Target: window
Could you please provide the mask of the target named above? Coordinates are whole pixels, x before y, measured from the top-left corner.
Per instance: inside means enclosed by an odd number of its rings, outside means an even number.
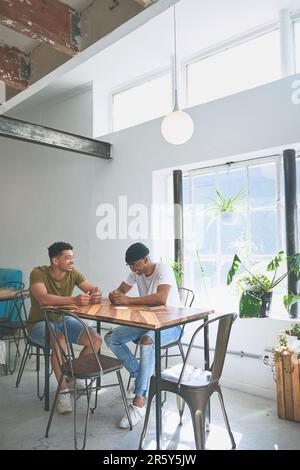
[[[187,80],[188,106],[193,106],[198,104],[207,102],[264,84],[280,78],[280,64],[279,33],[277,28],[276,30],[269,32],[249,40],[241,44],[231,47],[192,63],[187,66]]]
[[[261,160],[256,160],[204,170],[192,171],[184,177],[183,192],[185,208],[184,227],[184,261],[185,284],[196,292],[203,300],[205,294],[216,302],[216,289],[225,288],[227,274],[232,262],[233,256],[236,252],[248,268],[260,264],[263,268],[283,245],[283,236],[281,224],[283,207],[281,193],[281,160],[278,156]],[[218,192],[223,197],[237,196],[237,206],[235,211],[231,213],[229,219],[222,214],[216,215],[213,210],[215,200]]]
[[[117,131],[126,128],[163,116],[172,111],[172,84],[171,75],[170,73],[157,77],[117,93],[113,95],[113,131]]]

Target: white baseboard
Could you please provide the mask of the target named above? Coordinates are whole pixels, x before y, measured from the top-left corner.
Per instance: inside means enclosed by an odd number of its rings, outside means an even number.
[[[223,377],[220,382],[222,386],[235,390],[238,390],[245,393],[262,397],[276,401],[276,395],[275,386],[273,390],[273,388],[263,387],[256,385],[252,383],[248,383],[236,381],[229,379],[227,379]]]

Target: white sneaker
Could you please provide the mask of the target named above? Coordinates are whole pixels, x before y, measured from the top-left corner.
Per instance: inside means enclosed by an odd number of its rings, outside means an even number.
[[[138,407],[132,404],[129,404],[129,411],[132,423],[132,426],[134,426],[145,417],[146,410],[146,406],[140,407]],[[119,425],[121,429],[126,429],[130,428],[130,425],[126,413],[121,420]]]
[[[86,381],[83,379],[77,379],[76,382],[76,387],[77,391],[82,392],[86,390],[87,386],[88,384],[89,386],[89,381],[87,381],[87,385],[86,386]],[[67,381],[69,389],[72,391],[74,391],[74,380],[70,380],[72,381]]]
[[[57,402],[56,409],[59,414],[64,414],[73,412],[72,411],[72,407],[71,402],[70,393],[60,393],[58,396]]]
[[[87,387],[89,383],[87,381],[87,385],[86,386],[86,381],[83,379],[77,379],[76,382],[76,388],[78,391],[82,391],[86,390]]]
[[[134,393],[135,385],[131,386],[128,391],[127,389],[126,391],[126,396],[128,400],[133,400],[135,398],[136,394]]]

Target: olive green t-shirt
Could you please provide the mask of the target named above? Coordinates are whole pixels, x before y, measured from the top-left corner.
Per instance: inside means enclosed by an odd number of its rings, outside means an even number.
[[[75,286],[78,286],[86,280],[83,274],[75,270],[66,273],[62,280],[57,281],[52,276],[50,270],[50,266],[40,266],[33,269],[30,275],[30,287],[38,283],[43,283],[45,286],[49,294],[67,297],[72,295],[73,290]],[[30,330],[34,323],[44,320],[37,300],[30,294],[31,302],[31,307],[28,320],[26,324],[27,329]]]

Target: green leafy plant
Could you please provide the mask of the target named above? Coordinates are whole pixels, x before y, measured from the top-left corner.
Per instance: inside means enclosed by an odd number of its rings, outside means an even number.
[[[291,336],[296,336],[298,341],[299,339],[300,341],[300,324],[296,323],[295,324],[291,324],[291,325],[290,329],[285,330],[285,334]]]
[[[277,351],[281,352],[287,349],[288,344],[287,339],[286,333],[282,330],[279,330],[278,334],[277,335],[277,341],[275,349],[273,352]]]
[[[244,274],[239,277],[236,282],[236,285],[239,292],[242,293],[248,290],[251,290],[251,292],[259,294],[263,289],[266,293],[268,291],[271,283],[270,279],[265,275],[263,274],[256,274],[255,279],[252,275],[246,274]]]
[[[205,280],[205,270],[201,261],[200,256],[199,250],[197,248],[196,253],[196,260],[199,266],[200,272],[200,284],[202,280],[202,282],[206,296],[208,292]]]
[[[286,256],[284,251],[279,251],[273,259],[268,264],[266,269],[270,274],[270,278],[266,275],[262,273],[253,273],[244,266],[236,253],[234,256],[231,267],[227,275],[227,285],[231,284],[235,276],[239,271],[241,267],[248,273],[244,275],[238,280],[238,286],[242,292],[242,296],[240,304],[240,316],[257,316],[262,305],[262,299],[265,294],[270,292],[288,276],[289,272],[293,272],[298,280],[300,279],[300,252],[292,256]],[[291,306],[300,299],[300,293],[295,294],[288,294],[283,297],[283,302],[287,311],[289,311]],[[287,263],[287,270],[282,274],[278,276],[278,269],[284,261]]]
[[[241,204],[243,200],[243,190],[231,196],[227,197],[223,196],[220,191],[216,190],[216,196],[214,199],[210,198],[212,203],[208,210],[212,213],[213,217],[217,217],[219,215],[223,213],[233,212],[237,210]]]
[[[170,265],[173,270],[175,277],[178,288],[179,287],[181,286],[183,278],[183,270],[179,261],[172,261],[170,264]]]

